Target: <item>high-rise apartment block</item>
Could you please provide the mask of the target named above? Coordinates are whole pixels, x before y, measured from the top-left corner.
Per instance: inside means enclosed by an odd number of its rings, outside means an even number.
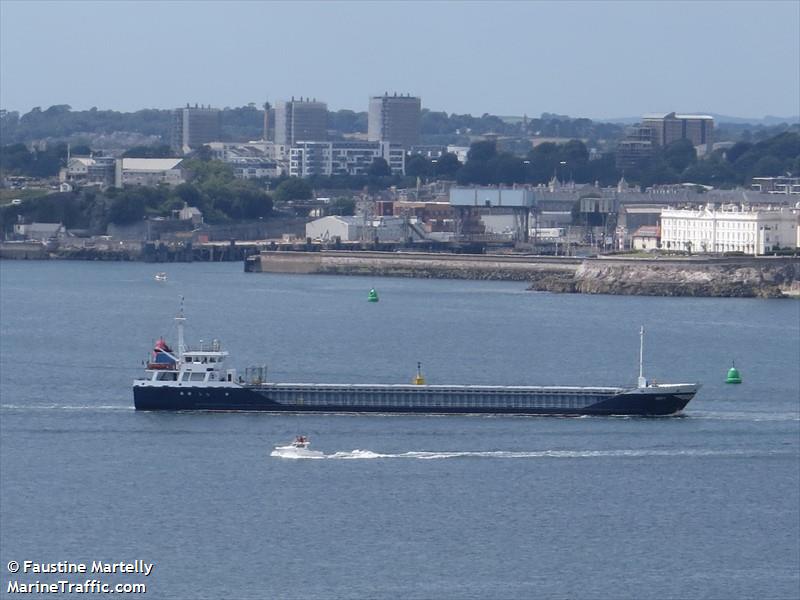
[[[391,96],[387,93],[382,96],[377,96],[370,98],[368,118],[368,140],[398,144],[408,149],[419,143],[421,110],[421,101],[419,97],[405,96],[395,94]]]
[[[616,149],[616,163],[617,169],[624,171],[627,169],[634,168],[651,156],[653,152],[654,136],[654,132],[652,128],[639,125],[627,128],[625,139],[618,141]]]
[[[301,98],[297,100],[293,98],[289,101],[280,101],[276,103],[275,112],[274,140],[276,144],[290,146],[298,142],[313,141],[325,141],[327,137],[327,103]]]
[[[705,146],[705,152],[712,151],[714,122],[713,117],[705,115],[677,114],[673,112],[666,114],[652,114],[643,116],[641,126],[652,129],[653,133],[652,142],[663,147],[681,139],[688,139],[695,146]]]
[[[617,144],[616,157],[616,165],[618,169],[623,170],[639,166],[652,155],[655,147],[664,147],[678,140],[687,139],[697,148],[700,155],[710,153],[713,148],[713,138],[714,122],[713,117],[706,115],[677,114],[674,112],[644,115],[640,124],[628,129],[626,137]]]
[[[195,105],[193,108],[188,105],[184,108],[180,108],[173,111],[173,119],[171,135],[171,147],[176,153],[184,154],[196,149],[206,143],[221,140],[221,110],[213,108]]]

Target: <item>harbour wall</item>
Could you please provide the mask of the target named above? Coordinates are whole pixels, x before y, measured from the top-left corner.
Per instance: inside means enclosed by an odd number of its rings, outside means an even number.
[[[26,243],[8,244],[0,243],[0,259],[29,260],[40,260],[48,258],[48,252],[46,248],[42,243]]]
[[[596,258],[550,257],[507,255],[472,255],[428,253],[322,251],[318,252],[298,252],[264,251],[245,260],[245,270],[249,272],[386,276],[425,278],[527,281],[531,290],[570,293],[671,296],[746,297],[800,297],[800,259],[795,257],[651,258],[604,257]]]
[[[186,262],[200,261],[205,262],[240,262],[266,245],[262,242],[213,242],[194,245],[190,242],[169,243],[159,242],[115,241],[96,244],[84,244],[79,239],[77,243],[70,243],[65,242],[48,244],[37,242],[0,242],[0,259],[11,260],[79,260],[102,261],[137,261],[159,263]]]
[[[559,275],[564,272],[574,273],[582,259],[571,258],[543,257],[534,261],[528,257],[504,255],[478,255],[430,253],[373,252],[326,251],[316,252],[282,252],[264,251],[257,255],[249,257],[245,263],[245,271],[252,272],[359,275],[425,278],[527,281],[545,274]]]

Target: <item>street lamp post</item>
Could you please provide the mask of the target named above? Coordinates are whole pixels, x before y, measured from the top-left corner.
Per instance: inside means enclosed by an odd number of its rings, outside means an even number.
[[[538,228],[538,221],[535,208],[531,207],[527,209],[527,212],[525,222],[525,229],[524,237],[525,241],[530,241],[530,216],[533,212],[534,220],[534,225],[533,229],[534,233],[532,243],[533,247],[535,248],[537,244]],[[527,183],[529,174],[528,172],[531,162],[529,159],[524,159],[523,162],[525,174],[524,175],[525,183]]]

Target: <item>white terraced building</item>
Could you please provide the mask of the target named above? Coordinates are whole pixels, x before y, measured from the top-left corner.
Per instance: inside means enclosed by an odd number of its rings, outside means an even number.
[[[301,141],[294,144],[289,151],[289,175],[295,177],[307,177],[315,175],[359,175],[367,173],[374,160],[379,157],[385,159],[392,173],[403,175],[405,171],[405,151],[402,146],[385,142],[343,141],[324,142],[312,141]]]
[[[732,204],[717,207],[712,203],[698,209],[682,209],[664,208],[661,213],[661,248],[705,253],[726,252],[741,252],[751,255],[763,255],[781,248],[798,248],[798,220],[800,216],[800,209],[783,207],[751,207]]]
[[[171,186],[177,185],[185,181],[181,158],[121,158],[116,161],[115,187],[132,186],[145,186],[154,187],[162,183]]]

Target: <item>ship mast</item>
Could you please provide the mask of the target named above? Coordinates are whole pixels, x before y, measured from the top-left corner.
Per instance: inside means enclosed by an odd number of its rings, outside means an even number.
[[[181,295],[180,300],[179,314],[174,318],[177,325],[178,337],[178,352],[179,360],[183,363],[183,357],[186,350],[184,339],[184,324],[185,320],[184,313],[184,297]]]
[[[642,325],[640,329],[640,341],[639,364],[639,368],[638,387],[643,388],[647,387],[647,383],[645,378],[643,375],[643,356],[644,334],[644,326]]]

